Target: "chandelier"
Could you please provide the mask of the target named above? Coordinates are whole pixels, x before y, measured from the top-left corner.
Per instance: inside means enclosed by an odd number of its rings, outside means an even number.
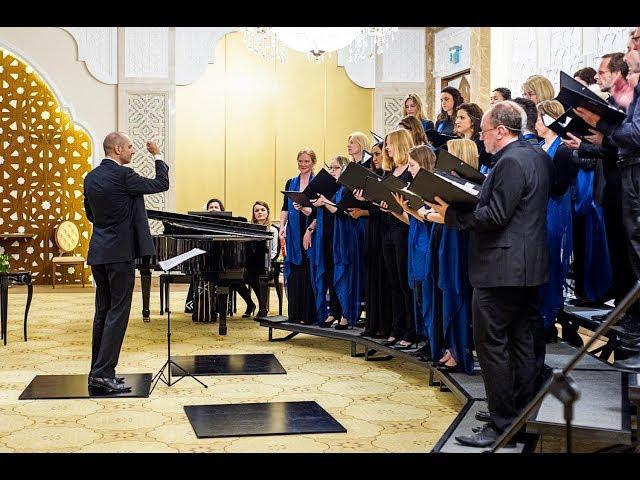
[[[268,60],[279,60],[282,64],[286,59],[286,47],[308,54],[308,58],[318,63],[322,62],[326,56],[330,56],[333,51],[349,46],[349,61],[356,62],[372,58],[377,54],[382,54],[392,40],[399,27],[246,27],[242,29],[245,42],[250,50]]]

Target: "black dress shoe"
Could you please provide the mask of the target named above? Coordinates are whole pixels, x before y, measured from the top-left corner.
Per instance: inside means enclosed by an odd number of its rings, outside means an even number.
[[[422,347],[413,352],[408,353],[410,354],[410,355],[415,357],[426,356],[431,357],[430,346],[426,345]]]
[[[500,433],[493,428],[491,424],[487,423],[478,432],[471,435],[460,436],[454,437],[458,442],[464,445],[480,448],[485,448],[491,446],[500,437]],[[504,446],[507,448],[512,448],[516,446],[515,441],[511,440]]]
[[[397,343],[391,347],[397,350],[407,350],[415,348],[414,345],[417,345],[414,343],[406,344],[404,345],[400,343]]]
[[[115,376],[117,377],[114,377],[117,383],[123,384],[125,380],[125,377]]]
[[[131,390],[131,387],[126,385],[123,383],[118,383],[115,378],[89,377],[88,383],[89,387],[96,388],[107,393],[116,393],[127,392]]]
[[[385,340],[381,342],[381,345],[386,346],[392,346],[396,344],[399,340],[400,339],[396,338],[392,340]]]
[[[350,325],[348,324],[344,324],[338,323],[333,327],[337,330],[346,330],[350,328]]]
[[[475,417],[477,420],[485,422],[490,422],[491,420],[490,413],[487,411],[480,410],[476,412]]]

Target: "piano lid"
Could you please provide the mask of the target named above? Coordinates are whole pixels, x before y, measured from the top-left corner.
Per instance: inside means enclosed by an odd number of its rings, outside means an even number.
[[[169,235],[174,234],[183,236],[191,234],[199,236],[205,234],[225,234],[233,236],[246,236],[256,240],[268,240],[273,238],[272,234],[267,226],[232,219],[220,218],[216,218],[147,209],[148,219],[162,221],[165,226],[165,235]]]

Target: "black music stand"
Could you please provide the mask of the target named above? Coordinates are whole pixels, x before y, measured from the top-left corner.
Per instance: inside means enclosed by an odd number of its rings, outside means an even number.
[[[166,297],[167,325],[167,360],[161,368],[151,380],[152,386],[149,394],[151,394],[160,380],[170,387],[185,377],[191,377],[207,389],[208,386],[191,374],[178,364],[171,359],[171,343],[170,339],[171,335],[171,320],[170,297],[167,293]],[[168,283],[167,290],[170,288],[171,280],[171,270],[188,259],[206,253],[204,250],[195,248],[190,251],[159,263],[159,265],[168,276],[167,283]],[[184,375],[172,382],[171,375],[171,365],[184,372]],[[167,369],[167,375],[164,374],[165,369]]]
[[[573,405],[580,397],[580,393],[574,380],[568,375],[575,367],[599,337],[604,335],[640,297],[640,280],[635,285],[615,308],[609,314],[606,319],[579,351],[578,350],[562,369],[554,369],[552,376],[529,404],[525,407],[523,411],[500,436],[491,447],[490,453],[495,453],[499,448],[503,447],[528,419],[535,409],[539,406],[546,395],[551,392],[564,406],[564,416],[566,424],[566,453],[571,453],[572,447],[572,433]]]

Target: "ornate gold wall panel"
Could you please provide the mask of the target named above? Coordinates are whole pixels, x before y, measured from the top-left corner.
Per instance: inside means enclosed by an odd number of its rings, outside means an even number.
[[[23,269],[32,271],[35,284],[51,283],[51,257],[60,255],[53,241],[54,229],[64,220],[74,221],[80,232],[80,244],[75,251],[86,258],[91,227],[86,217],[83,202],[83,179],[91,169],[92,144],[89,135],[80,127],[75,125],[68,112],[63,109],[47,84],[27,63],[8,51],[0,49],[0,193],[1,200],[0,232],[34,234],[35,238],[9,242],[0,238],[0,252],[9,253],[11,270]],[[80,283],[80,274],[71,266],[57,271],[57,283]],[[87,281],[91,270],[86,267],[82,273]]]

